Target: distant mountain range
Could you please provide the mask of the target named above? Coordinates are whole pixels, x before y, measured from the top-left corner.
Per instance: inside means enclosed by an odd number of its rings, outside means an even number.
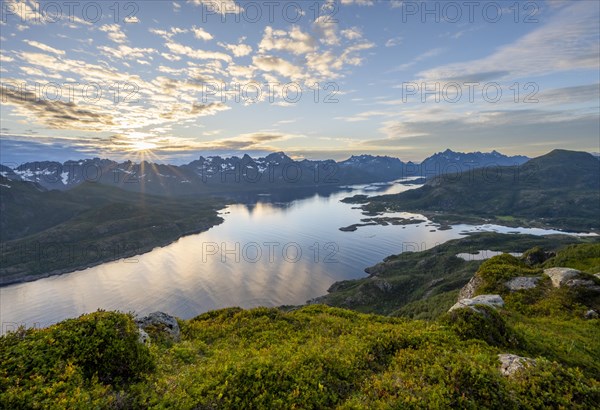
[[[334,186],[389,181],[414,176],[429,177],[489,166],[520,165],[529,159],[523,156],[507,156],[494,151],[490,153],[463,153],[447,150],[431,156],[419,164],[385,156],[360,155],[338,162],[331,160],[294,160],[282,152],[275,153],[256,159],[249,156],[223,158],[219,156],[203,157],[184,165],[176,166],[148,162],[136,163],[128,161],[119,163],[111,160],[98,158],[60,163],[47,161],[25,163],[13,168],[0,164],[0,175],[8,180],[33,182],[48,190],[69,190],[86,181],[115,186],[126,190],[163,195],[183,195],[203,193],[308,186]]]
[[[600,231],[600,160],[589,153],[563,150],[555,150],[545,155],[534,158],[517,167],[511,166],[492,166],[472,172],[439,175],[428,179],[423,187],[393,195],[385,195],[369,198],[347,198],[346,202],[370,202],[362,208],[369,213],[388,211],[407,211],[423,213],[439,222],[453,223],[480,222],[491,222],[512,226],[532,226],[556,228],[579,231]]]

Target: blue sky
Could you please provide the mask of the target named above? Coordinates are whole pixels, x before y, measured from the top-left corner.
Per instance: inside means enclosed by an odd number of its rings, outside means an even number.
[[[418,160],[446,148],[462,151],[492,151],[533,156],[558,148],[599,151],[599,69],[600,3],[595,1],[463,2],[347,0],[329,1],[253,1],[219,0],[111,2],[23,1],[2,1],[1,37],[2,117],[1,162],[50,159],[61,160],[98,156],[116,159],[133,158],[144,152],[156,160],[173,163],[187,162],[201,154],[257,154],[280,150],[296,157],[341,159],[361,153],[397,156],[405,160]]]

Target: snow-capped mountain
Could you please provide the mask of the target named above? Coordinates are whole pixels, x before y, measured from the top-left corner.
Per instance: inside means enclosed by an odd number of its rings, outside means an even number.
[[[431,176],[493,165],[520,165],[528,159],[522,156],[509,157],[494,151],[490,153],[459,153],[447,149],[428,158],[420,164],[406,163],[397,158],[385,156],[358,155],[339,162],[331,160],[294,160],[282,152],[273,153],[261,158],[253,158],[247,155],[239,157],[202,156],[188,164],[177,166],[147,162],[135,163],[128,161],[119,163],[111,160],[98,158],[60,163],[48,161],[24,163],[13,169],[6,166],[0,166],[0,175],[10,180],[33,182],[47,189],[68,190],[86,181],[116,186],[126,190],[156,194],[181,195],[202,193],[290,187],[331,186],[390,181],[409,176]]]

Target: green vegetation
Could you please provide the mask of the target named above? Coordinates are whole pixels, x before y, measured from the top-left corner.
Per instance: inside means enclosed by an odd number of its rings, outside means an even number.
[[[420,319],[433,319],[444,313],[455,303],[458,292],[473,276],[484,261],[465,260],[455,255],[462,253],[470,253],[485,250],[522,253],[534,247],[542,247],[549,251],[571,244],[599,241],[595,238],[580,238],[564,235],[537,236],[516,234],[477,233],[467,235],[463,238],[446,242],[433,248],[419,252],[406,252],[388,257],[381,263],[366,270],[372,276],[365,278],[338,282],[331,286],[328,294],[317,299],[319,303],[356,310],[361,312],[403,316]],[[532,268],[519,261],[518,268],[529,275],[539,272],[539,268]],[[510,266],[499,267],[495,269],[508,269],[507,277],[517,271]],[[504,255],[500,260],[518,260],[510,255]]]
[[[445,224],[494,222],[511,226],[527,226],[589,232],[600,230],[600,161],[589,153],[560,150],[554,150],[548,154],[533,159],[518,167],[491,167],[473,170],[464,174],[441,175],[428,181],[423,187],[397,194],[372,197],[347,198],[345,202],[356,203],[367,203],[362,207],[367,215],[372,215],[388,211],[405,211],[422,213],[437,222]]]
[[[209,198],[195,199],[158,197],[129,192],[97,183],[85,183],[67,192],[49,191],[38,191],[33,184],[11,181],[11,188],[1,188],[2,210],[0,231],[4,234],[0,247],[0,285],[29,280],[33,280],[52,274],[63,273],[113,260],[130,257],[170,243],[184,235],[203,231],[222,222],[216,211],[224,205],[221,201]],[[28,227],[26,232],[21,229]]]
[[[600,400],[600,319],[583,319],[582,309],[598,308],[598,300],[579,289],[552,288],[547,279],[534,289],[512,292],[502,289],[507,306],[499,311],[483,305],[442,314],[438,321],[424,321],[360,313],[322,305],[311,305],[295,309],[258,308],[250,310],[231,308],[208,312],[187,321],[180,321],[181,341],[174,341],[152,331],[150,346],[138,342],[138,332],[130,314],[101,311],[63,322],[46,329],[22,330],[0,337],[0,408],[87,408],[271,409],[451,408],[593,408]],[[540,270],[510,255],[499,255],[484,262],[477,271],[483,289],[499,289],[496,284],[510,277],[529,275]],[[534,359],[535,363],[509,376],[501,375],[498,353],[511,353]],[[600,250],[600,244],[579,244],[566,247],[544,263],[550,265],[573,255],[593,255]],[[476,241],[498,241],[502,239],[486,235]],[[516,242],[526,243],[532,238],[516,237]],[[450,249],[460,248],[455,240]],[[591,264],[589,271],[599,267]]]
[[[544,267],[555,267],[560,266],[565,267],[569,267],[593,274],[600,273],[600,244],[594,243],[593,244],[589,244],[574,246],[569,246],[561,250],[556,256],[545,263]]]
[[[8,409],[29,408],[73,408],[106,407],[110,404],[119,402],[122,389],[139,380],[146,374],[154,370],[154,358],[146,347],[138,342],[138,328],[128,315],[100,311],[93,314],[65,321],[56,326],[40,330],[20,330],[0,338],[0,407]]]

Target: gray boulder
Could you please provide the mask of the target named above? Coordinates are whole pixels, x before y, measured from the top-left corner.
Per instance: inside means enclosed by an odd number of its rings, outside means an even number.
[[[572,287],[577,287],[584,288],[589,291],[600,292],[600,286],[596,284],[593,280],[589,279],[571,279],[565,282],[565,286]]]
[[[508,281],[503,284],[511,291],[515,291],[534,288],[537,286],[537,282],[542,278],[539,277],[515,277]]]
[[[138,328],[138,334],[139,332],[138,338],[138,342],[142,344],[149,345],[150,345],[150,337],[147,332],[145,332],[142,328]]]
[[[598,319],[600,316],[597,311],[593,310],[594,309],[590,309],[585,313],[584,318],[587,319]]]
[[[475,294],[479,286],[483,284],[483,279],[476,275],[471,278],[471,280],[460,290],[458,298],[459,300],[464,299],[472,298]]]
[[[528,358],[519,356],[512,354],[499,354],[498,357],[501,363],[500,370],[501,374],[505,376],[509,377],[518,372],[530,366],[535,365],[535,360]]]
[[[175,341],[180,341],[180,329],[176,318],[163,312],[153,312],[147,316],[135,320],[136,323],[146,334],[156,332],[161,332]]]
[[[449,312],[458,309],[465,308],[469,308],[479,313],[482,313],[477,310],[476,305],[486,305],[494,308],[503,307],[504,305],[504,301],[500,295],[480,295],[473,298],[468,298],[459,300],[458,302],[449,309]]]
[[[544,269],[544,274],[550,277],[551,280],[554,287],[560,287],[566,284],[566,282],[578,276],[581,272],[578,270],[568,268],[560,267]]]

